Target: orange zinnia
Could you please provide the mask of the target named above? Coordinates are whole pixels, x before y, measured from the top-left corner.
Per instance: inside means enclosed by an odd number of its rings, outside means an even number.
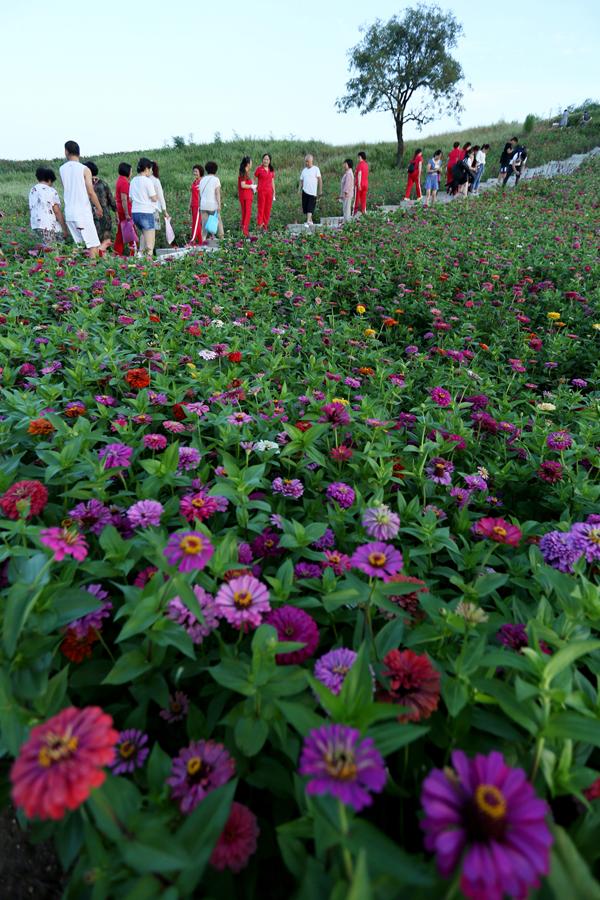
[[[140,389],[148,387],[150,383],[150,377],[146,369],[142,368],[135,368],[128,371],[125,376],[125,381],[133,388]]]
[[[55,428],[51,422],[45,418],[42,417],[31,420],[28,426],[28,433],[34,435],[47,435],[52,433],[55,429]]]

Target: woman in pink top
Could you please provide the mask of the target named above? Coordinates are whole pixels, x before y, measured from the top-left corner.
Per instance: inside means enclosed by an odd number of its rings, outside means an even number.
[[[255,170],[254,175],[257,180],[257,227],[266,230],[268,227],[273,203],[275,199],[275,176],[270,154],[265,153],[262,158],[262,164]]]

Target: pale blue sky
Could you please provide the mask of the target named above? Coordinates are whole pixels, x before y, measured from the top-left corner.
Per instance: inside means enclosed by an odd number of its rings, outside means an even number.
[[[61,155],[65,139],[79,140],[84,154],[160,147],[174,135],[192,133],[197,142],[210,141],[217,130],[225,140],[233,135],[316,138],[335,143],[394,140],[393,123],[388,115],[337,114],[334,103],[347,82],[346,51],[360,39],[359,26],[400,13],[408,4],[391,0],[318,0],[301,4],[284,0],[219,0],[134,0],[130,5],[119,0],[77,3],[23,0],[2,6],[1,31],[0,158],[41,158]],[[451,0],[440,0],[442,9],[452,9],[465,28],[457,53],[473,89],[467,92],[463,126],[524,118],[529,111],[544,115],[600,92],[600,2],[596,0]],[[455,128],[455,121],[446,118],[428,127],[428,133]]]

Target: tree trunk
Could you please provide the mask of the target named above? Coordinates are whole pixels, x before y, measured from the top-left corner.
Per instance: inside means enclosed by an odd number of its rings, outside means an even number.
[[[402,119],[397,119],[396,122],[397,149],[396,154],[396,165],[399,169],[402,164],[402,159],[404,151],[403,126],[403,122]]]

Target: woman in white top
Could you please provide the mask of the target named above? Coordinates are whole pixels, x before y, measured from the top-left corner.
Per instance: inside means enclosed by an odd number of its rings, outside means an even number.
[[[341,180],[340,197],[343,207],[343,219],[346,223],[352,219],[352,203],[354,195],[354,188],[355,182],[353,168],[353,160],[350,158],[346,158],[343,164],[343,175]]]
[[[160,213],[162,212],[165,218],[170,218],[167,212],[166,203],[162,186],[159,176],[159,167],[157,161],[152,161],[152,173],[150,177],[156,191],[154,191],[158,198],[155,209],[155,224],[156,230],[160,230]]]
[[[152,161],[147,158],[140,158],[137,167],[137,174],[130,182],[130,197],[132,205],[132,216],[134,223],[141,232],[140,249],[140,255],[145,254],[152,256],[155,244],[155,220],[154,215],[158,198],[151,178],[152,172]]]
[[[216,175],[218,168],[217,163],[211,161],[206,163],[205,170],[205,175],[201,178],[199,188],[199,195],[202,224],[202,241],[205,242],[207,238],[206,226],[206,222],[209,216],[215,212],[218,212],[218,226],[217,235],[220,239],[224,237],[224,233],[221,215],[221,183],[219,179]]]

